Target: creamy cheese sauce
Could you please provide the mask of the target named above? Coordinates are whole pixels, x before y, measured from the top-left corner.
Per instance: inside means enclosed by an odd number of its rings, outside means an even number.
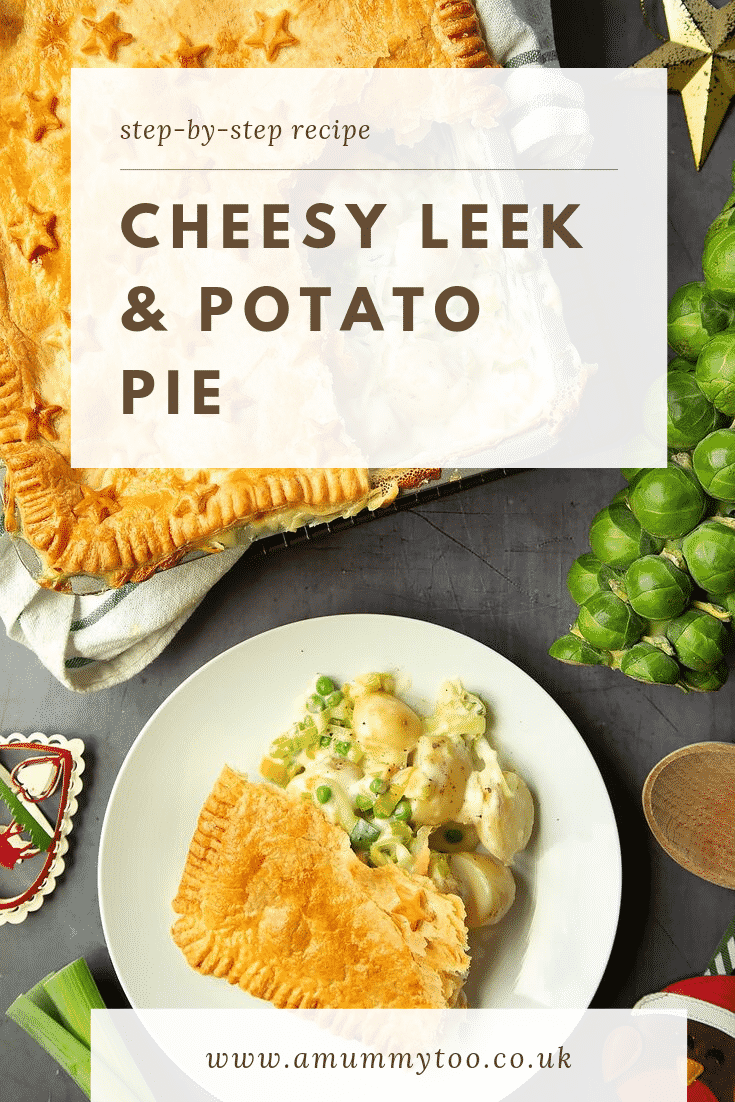
[[[464,689],[459,679],[448,681],[441,687],[433,713],[422,717],[396,693],[392,675],[369,673],[339,687],[328,676],[318,676],[301,703],[302,718],[272,743],[261,769],[264,775],[304,799],[312,799],[330,821],[344,828],[359,859],[375,867],[392,861],[412,872],[428,874],[442,890],[458,892],[464,899],[470,926],[498,922],[514,900],[515,886],[510,866],[516,853],[527,845],[533,824],[534,804],[525,782],[515,773],[503,770],[486,736],[486,708],[480,698]]]

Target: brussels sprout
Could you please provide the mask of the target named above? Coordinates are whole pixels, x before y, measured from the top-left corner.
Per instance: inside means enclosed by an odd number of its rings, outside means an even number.
[[[720,304],[735,305],[735,211],[731,211],[720,216],[717,228],[712,227],[713,232],[707,236],[702,259],[702,265],[707,293]]]
[[[681,357],[676,357],[669,362],[667,370],[671,372],[679,371],[684,372],[693,372],[695,367],[696,361],[691,361]]]
[[[688,609],[683,615],[669,623],[666,632],[667,637],[674,647],[679,661],[688,668],[700,672],[712,671],[723,661],[728,642],[728,631],[726,625],[704,611],[696,609]]]
[[[607,656],[591,646],[584,640],[571,633],[563,636],[554,642],[549,650],[549,655],[567,664],[576,665],[602,665],[607,664]]]
[[[594,595],[585,602],[580,609],[577,621],[577,627],[587,641],[595,647],[604,650],[621,650],[636,642],[643,633],[645,623],[628,604],[611,592],[602,592]]]
[[[667,620],[681,615],[688,605],[691,598],[692,584],[687,574],[678,568],[667,558],[653,555],[644,557],[631,564],[625,576],[626,593],[630,604],[637,613],[648,620]]]
[[[721,501],[735,502],[735,431],[728,429],[720,429],[707,436],[697,444],[692,457],[695,472],[702,486],[709,495]]]
[[[698,385],[705,396],[718,409],[730,417],[735,416],[735,329],[727,329],[713,337],[704,347],[697,360],[695,375]]]
[[[648,642],[639,642],[627,651],[621,661],[620,668],[625,675],[636,680],[649,683],[674,684],[681,678],[681,670],[676,660]]]
[[[693,691],[708,692],[720,690],[728,678],[728,667],[724,661],[713,669],[701,672],[689,669],[682,669],[682,680],[686,687]]]
[[[676,353],[686,359],[694,361],[710,338],[728,326],[732,318],[731,312],[707,294],[704,282],[692,282],[684,285],[676,291],[671,300],[668,312],[667,337],[670,345]]]
[[[577,604],[581,605],[592,595],[603,590],[609,589],[609,582],[616,576],[614,571],[600,561],[592,553],[586,553],[574,561],[567,575],[567,588],[572,598]]]
[[[660,550],[661,545],[646,532],[642,530],[641,526],[627,506],[616,502],[604,508],[594,517],[590,527],[590,543],[593,552],[599,560],[614,568],[624,569],[640,556]]]
[[[639,477],[631,491],[629,501],[632,511],[644,530],[657,537],[672,539],[685,535],[701,520],[706,508],[706,500],[703,490],[693,476],[674,463],[665,468],[649,470]]]
[[[718,520],[706,520],[683,539],[682,550],[689,572],[697,585],[712,594],[726,594],[735,588],[735,529]]]
[[[667,403],[667,439],[668,447],[674,449],[688,449],[693,447],[706,436],[725,423],[726,419],[703,394],[692,374],[681,372],[670,372],[668,376]]]
[[[703,248],[707,246],[712,239],[723,229],[727,227],[735,212],[735,189],[725,204],[722,211],[713,221],[710,225],[706,233],[703,245]],[[732,171],[733,179],[735,185],[735,164]]]

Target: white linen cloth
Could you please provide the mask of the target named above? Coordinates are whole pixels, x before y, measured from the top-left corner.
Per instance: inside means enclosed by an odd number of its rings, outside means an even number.
[[[243,547],[208,556],[155,576],[141,585],[127,585],[118,590],[92,596],[73,596],[48,591],[37,586],[19,559],[9,535],[0,533],[0,614],[10,638],[32,649],[46,668],[68,688],[82,693],[102,689],[131,678],[159,655],[206,594],[243,553]],[[548,68],[557,65],[549,0],[477,0],[478,11],[495,56],[508,68],[537,68],[537,75],[509,87],[513,113],[510,131],[519,153],[542,155],[548,164],[558,155],[571,165],[570,154],[583,158],[590,141],[580,92],[573,83]]]

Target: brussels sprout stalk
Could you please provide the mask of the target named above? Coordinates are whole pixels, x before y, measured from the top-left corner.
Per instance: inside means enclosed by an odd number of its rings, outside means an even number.
[[[608,585],[609,589],[618,597],[625,602],[629,604],[628,595],[624,584],[616,579],[611,579]]]
[[[715,618],[723,622],[728,623],[732,622],[732,615],[723,607],[710,602],[691,601],[691,607],[697,609],[704,611]]]
[[[661,553],[661,557],[668,559],[672,564],[681,570],[686,570],[686,564],[680,546],[681,541],[667,541]]]
[[[675,657],[675,650],[667,638],[663,635],[656,632],[655,633],[643,635],[641,641],[648,643],[660,650],[664,653],[671,657]]]
[[[685,451],[686,452],[678,452],[671,455],[670,462],[689,472],[693,472],[693,464],[691,454]]]

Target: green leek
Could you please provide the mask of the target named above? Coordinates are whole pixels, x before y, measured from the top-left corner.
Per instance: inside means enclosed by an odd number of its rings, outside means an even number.
[[[91,1099],[91,1057],[89,1048],[79,1040],[54,1018],[47,1014],[28,995],[19,995],[7,1010],[7,1015],[53,1057],[74,1080],[87,1097]]]
[[[53,1003],[63,1024],[74,1036],[88,1047],[91,1047],[91,1009],[105,1009],[105,1005],[85,960],[81,957],[42,982],[43,988]]]
[[[48,976],[15,1000],[7,1010],[7,1015],[53,1057],[74,1080],[87,1096],[91,1098],[91,1009],[105,1009],[101,995],[85,961],[80,958],[59,971]]]

